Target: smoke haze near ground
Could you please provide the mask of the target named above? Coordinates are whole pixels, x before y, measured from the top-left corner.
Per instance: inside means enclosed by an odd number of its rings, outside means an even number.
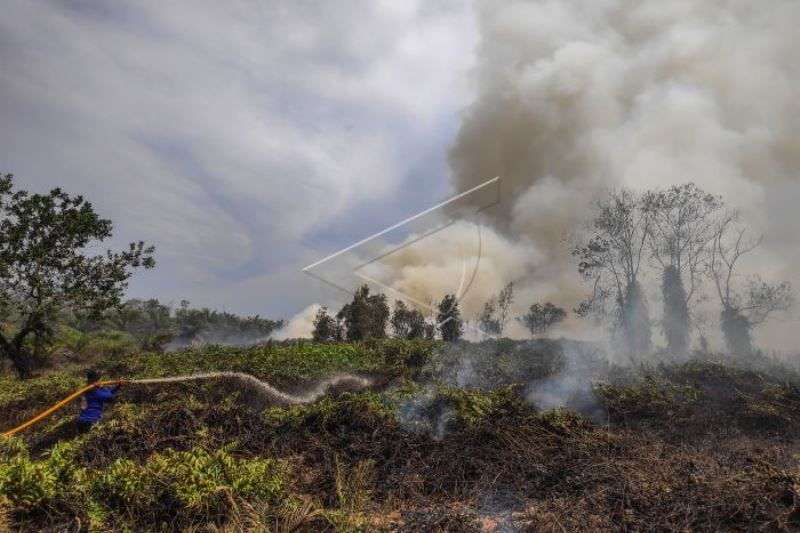
[[[273,336],[276,340],[283,340],[299,338],[308,338],[312,337],[313,331],[313,321],[316,314],[321,307],[319,304],[312,304],[291,318],[285,326],[276,332]]]

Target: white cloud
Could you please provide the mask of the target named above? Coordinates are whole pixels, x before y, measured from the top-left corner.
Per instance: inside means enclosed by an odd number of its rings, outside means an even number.
[[[102,213],[116,221],[118,241],[143,238],[158,245],[161,269],[150,288],[170,286],[174,294],[191,298],[193,292],[222,292],[229,279],[268,275],[268,263],[293,264],[295,257],[281,257],[286,243],[295,244],[309,232],[362,203],[395,194],[409,171],[401,147],[425,139],[439,143],[437,125],[453,116],[467,98],[462,76],[470,61],[474,31],[467,2],[298,1],[294,2],[211,1],[143,2],[110,5],[74,0],[63,2],[0,0],[0,159],[2,170],[16,173],[20,187],[39,190],[58,185],[89,197]],[[235,308],[237,295],[231,294],[226,304]]]

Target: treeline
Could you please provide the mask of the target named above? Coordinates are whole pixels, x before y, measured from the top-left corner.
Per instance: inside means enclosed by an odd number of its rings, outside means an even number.
[[[184,301],[175,311],[155,300],[132,300],[122,303],[128,280],[135,270],[154,268],[154,248],[142,242],[133,242],[119,250],[102,250],[102,243],[112,237],[113,221],[99,217],[85,197],[69,195],[57,187],[42,195],[15,188],[13,175],[0,173],[0,356],[10,362],[20,377],[30,377],[36,369],[47,363],[48,356],[60,349],[84,355],[89,347],[106,354],[132,349],[161,350],[169,344],[188,344],[196,342],[237,343],[255,342],[266,337],[284,325],[283,321],[251,317],[241,317],[231,313],[192,308]]]
[[[644,280],[659,280],[663,309],[661,324],[670,352],[686,353],[694,327],[705,338],[699,327],[706,305],[698,305],[702,299],[716,298],[720,328],[730,352],[743,357],[753,353],[752,331],[776,313],[788,310],[792,302],[790,283],[766,281],[743,271],[742,262],[758,250],[761,238],[750,234],[737,211],[728,209],[721,197],[708,194],[692,183],[639,193],[626,189],[613,190],[598,201],[585,231],[575,236],[573,251],[579,273],[591,284],[590,296],[573,311],[581,317],[609,325],[613,334],[632,355],[652,351],[653,324],[645,292]],[[135,338],[142,349],[159,350],[172,343],[189,344],[196,342],[245,343],[265,338],[282,326],[284,322],[190,307],[185,301],[175,311],[155,300],[121,302],[133,271],[155,267],[154,249],[140,240],[118,250],[102,250],[102,243],[112,237],[113,222],[100,217],[82,196],[72,196],[57,188],[41,195],[15,189],[12,175],[0,175],[0,355],[10,361],[19,377],[30,377],[60,326],[67,324],[79,332],[118,331]],[[359,341],[391,335],[407,339],[438,336],[449,342],[463,337],[464,323],[456,295],[450,295],[428,306],[426,314],[399,301],[391,310],[385,295],[371,293],[365,285],[335,315],[322,308],[313,321],[315,341]],[[485,304],[475,320],[479,331],[501,336],[507,324],[514,295],[511,283]],[[551,303],[535,303],[517,320],[535,335],[543,333],[566,317],[567,311]]]
[[[446,295],[441,301],[425,306],[427,313],[409,306],[401,300],[396,301],[391,310],[386,295],[379,293],[372,293],[367,285],[363,285],[355,293],[351,302],[347,303],[335,314],[331,314],[327,307],[320,308],[316,314],[313,323],[313,340],[317,342],[358,341],[385,338],[389,336],[405,339],[440,338],[446,341],[456,341],[462,338],[466,321],[462,315],[456,295]],[[510,308],[514,298],[514,283],[508,283],[497,296],[486,302],[481,313],[475,319],[475,329],[489,335],[501,335],[510,319]],[[532,334],[542,334],[565,318],[567,312],[551,303],[532,305],[526,314],[516,319],[530,330]]]
[[[692,183],[662,189],[637,192],[624,188],[611,191],[598,200],[583,230],[573,236],[571,249],[578,271],[591,286],[591,293],[572,311],[579,317],[607,327],[620,348],[633,355],[645,355],[653,349],[653,329],[660,325],[666,341],[666,350],[677,355],[689,353],[693,330],[697,334],[702,348],[708,349],[705,313],[710,309],[708,302],[717,299],[719,328],[731,354],[749,357],[754,351],[752,331],[776,313],[788,310],[792,303],[791,287],[788,281],[770,282],[742,269],[742,258],[757,252],[762,237],[751,235],[739,212],[727,208],[722,197],[709,194]],[[390,309],[385,295],[371,293],[366,285],[355,293],[353,300],[333,315],[325,308],[320,309],[314,320],[314,339],[321,342],[344,340],[351,341],[387,337],[460,339],[465,324],[455,295],[447,295],[441,302],[428,304],[426,314],[399,301]],[[510,318],[510,310],[514,299],[513,284],[507,284],[500,293],[486,302],[474,320],[475,329],[489,335],[502,335]],[[543,334],[567,317],[566,310],[550,302],[532,304],[524,315],[515,318],[534,335]],[[652,321],[646,295],[645,282],[658,282],[663,310],[659,324]]]
[[[436,331],[436,323],[429,317],[424,316],[421,311],[407,307],[404,302],[398,300],[392,313],[386,295],[381,293],[372,293],[366,284],[355,291],[352,301],[344,305],[335,315],[331,315],[327,307],[320,308],[314,317],[312,338],[316,342],[357,341],[386,338],[388,334],[388,327],[390,323],[395,336],[401,338],[413,339],[418,338],[433,338]],[[454,308],[455,316],[460,316],[457,303]]]
[[[229,312],[212,310],[207,308],[192,308],[189,301],[183,299],[176,310],[156,299],[143,300],[131,299],[119,306],[111,308],[98,317],[70,315],[66,324],[82,333],[89,333],[111,329],[128,333],[138,341],[142,349],[150,351],[160,351],[169,345],[178,346],[196,344],[246,344],[263,340],[285,325],[285,321],[266,319],[259,316],[240,316]]]
[[[365,340],[387,338],[390,326],[394,337],[409,339],[427,338],[432,340],[438,331],[446,340],[458,340],[464,331],[458,303],[454,297],[448,296],[438,305],[439,312],[435,313],[431,310],[426,317],[419,309],[410,308],[402,301],[396,301],[393,311],[390,309],[386,295],[381,293],[372,293],[367,285],[363,285],[354,293],[352,301],[344,305],[335,315],[331,315],[327,307],[320,308],[316,314],[313,323],[314,327],[312,337],[315,342],[361,341]],[[452,324],[446,327],[442,322],[449,317]]]

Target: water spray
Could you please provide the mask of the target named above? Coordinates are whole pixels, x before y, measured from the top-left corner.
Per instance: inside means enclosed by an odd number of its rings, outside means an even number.
[[[347,385],[362,389],[373,385],[373,380],[366,377],[350,374],[337,374],[324,379],[316,384],[313,388],[301,394],[294,395],[280,390],[269,384],[260,380],[249,374],[239,372],[219,371],[171,377],[102,381],[88,385],[76,391],[28,421],[2,434],[2,437],[9,437],[42,420],[54,412],[93,388],[121,383],[140,384],[176,383],[212,379],[233,379],[252,386],[262,394],[274,401],[286,405],[312,403],[326,394],[330,388],[342,385]]]

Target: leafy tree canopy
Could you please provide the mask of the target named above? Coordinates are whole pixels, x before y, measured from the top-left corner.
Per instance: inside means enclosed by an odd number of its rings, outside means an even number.
[[[126,250],[92,253],[94,246],[112,236],[112,222],[99,216],[82,196],[71,196],[57,187],[46,194],[31,194],[26,191],[14,190],[12,174],[0,176],[0,319],[14,323],[13,333],[0,332],[0,352],[10,359],[21,377],[30,376],[33,356],[28,341],[40,339],[50,334],[50,325],[58,311],[66,308],[77,314],[99,317],[106,309],[119,304],[134,268],[152,268],[155,264],[153,257],[154,248],[141,242],[131,243]]]
[[[565,310],[547,301],[544,305],[537,303],[530,306],[529,312],[518,319],[522,324],[526,326],[533,335],[545,333],[552,327],[563,320],[567,315]]]

